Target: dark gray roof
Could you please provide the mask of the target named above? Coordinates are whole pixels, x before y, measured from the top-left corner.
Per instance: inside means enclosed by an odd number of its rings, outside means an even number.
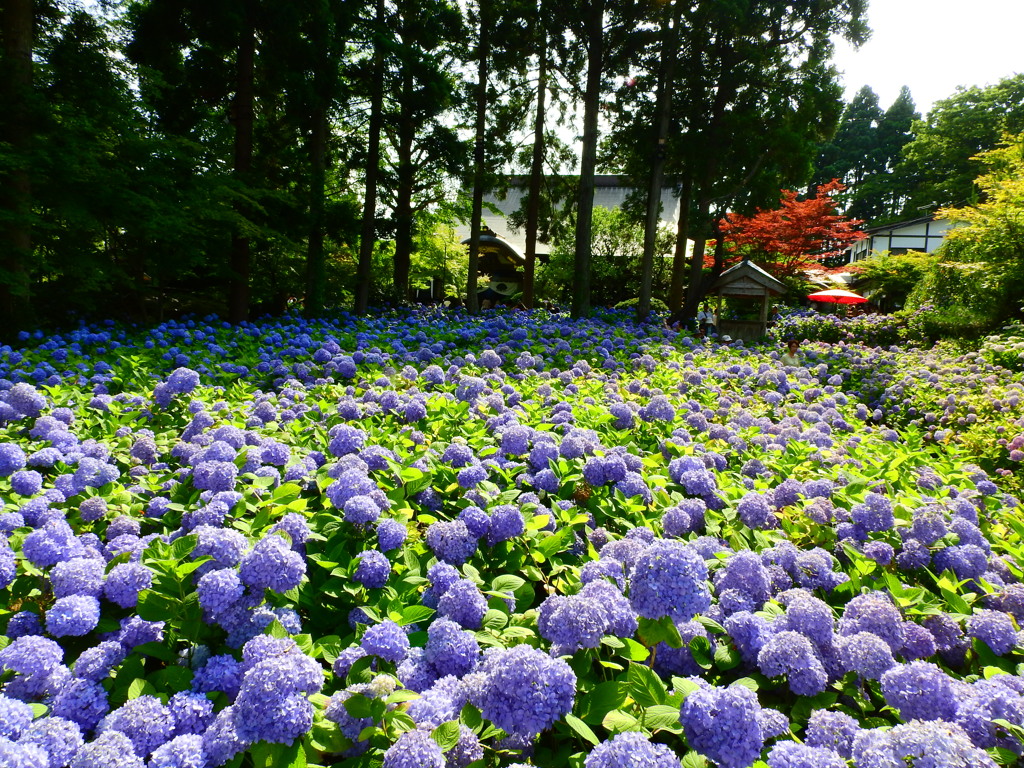
[[[734,285],[744,281],[756,283],[770,293],[782,293],[786,291],[786,285],[749,260],[745,259],[739,263],[722,272],[710,289],[709,293],[722,293],[726,296],[730,285]]]

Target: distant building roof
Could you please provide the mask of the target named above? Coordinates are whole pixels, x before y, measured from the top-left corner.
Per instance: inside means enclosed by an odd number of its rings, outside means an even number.
[[[484,224],[503,240],[509,244],[520,254],[526,254],[526,239],[524,231],[512,229],[506,220],[510,215],[521,208],[523,199],[527,196],[529,177],[525,175],[514,175],[509,177],[509,189],[501,199],[494,192],[484,195],[484,203],[497,209],[498,213],[485,209],[482,216]],[[594,206],[610,209],[621,206],[635,189],[626,176],[605,174],[595,176],[595,187]],[[663,188],[661,200],[662,206],[661,223],[675,226],[678,219],[679,201],[672,188]],[[469,237],[470,227],[468,222],[455,227],[457,236],[464,239]],[[537,241],[536,254],[550,254],[550,245]]]

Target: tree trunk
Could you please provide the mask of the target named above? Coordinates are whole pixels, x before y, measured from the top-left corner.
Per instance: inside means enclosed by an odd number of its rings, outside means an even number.
[[[468,263],[466,307],[471,314],[478,312],[478,294],[479,246],[481,230],[484,176],[487,100],[487,87],[489,48],[489,37],[488,0],[479,0],[480,25],[478,47],[478,80],[475,97],[475,134],[471,228]]]
[[[412,72],[407,66],[403,75],[402,94],[402,101],[397,152],[398,165],[395,216],[395,249],[393,265],[393,297],[396,304],[403,304],[408,300],[409,278],[411,263],[413,219],[412,203],[414,179],[414,167],[412,155],[415,135],[415,126],[411,112],[414,99],[413,89],[414,85]]]
[[[383,49],[379,36],[383,34],[385,13],[384,0],[376,0],[376,24],[374,30],[374,58],[370,85],[371,89],[370,115],[365,174],[365,186],[359,254],[356,279],[354,311],[358,314],[364,314],[368,311],[370,287],[372,278],[372,256],[376,241],[376,211],[380,156],[380,143],[383,120]]]
[[[243,184],[249,182],[253,156],[254,90],[255,49],[256,40],[253,10],[247,3],[237,52],[236,89],[234,104],[235,130],[234,145],[234,169],[237,180]],[[229,319],[233,324],[248,321],[249,307],[250,242],[246,234],[237,229],[232,237],[230,260],[231,278],[229,289]],[[243,204],[236,204],[236,210],[241,218],[246,218],[249,213]]]
[[[32,251],[30,218],[32,205],[32,194],[27,155],[28,146],[31,140],[30,107],[33,75],[32,54],[34,31],[34,12],[32,0],[6,0],[0,8],[0,31],[2,35],[4,68],[0,73],[0,94],[6,115],[0,123],[0,140],[9,144],[16,164],[0,176],[0,209],[6,213],[9,221],[0,230],[0,328],[7,330],[26,326],[30,321],[30,289],[28,266]]]
[[[703,265],[706,248],[707,235],[702,225],[695,240],[690,266],[689,279],[686,294],[686,300],[683,310],[683,317],[688,318],[695,317],[700,302],[703,296]],[[711,202],[706,195],[702,195],[698,202],[697,218],[701,222],[707,221],[710,212]]]
[[[318,316],[324,309],[325,282],[326,278],[324,243],[324,226],[326,151],[328,129],[326,105],[319,94],[315,97],[318,101],[312,117],[313,123],[310,141],[310,161],[311,165],[309,210],[310,224],[307,246],[307,266],[305,312],[308,317]]]
[[[593,203],[595,187],[595,176],[601,89],[601,78],[603,62],[603,22],[604,0],[591,0],[587,25],[587,50],[588,66],[584,105],[583,133],[575,242],[575,275],[572,302],[572,316],[577,318],[590,316],[591,263]]]
[[[675,35],[682,4],[676,2],[673,16],[665,15],[656,104],[655,141],[650,173],[641,270],[641,283],[636,312],[638,322],[645,322],[650,312],[654,255],[660,219],[661,201],[665,161],[665,153],[671,114],[671,96],[674,85],[674,66],[676,59]]]
[[[668,304],[671,312],[675,313],[682,309],[686,268],[686,248],[689,232],[689,218],[692,195],[693,183],[692,177],[687,173],[684,177],[682,189],[679,200],[679,214],[672,268],[669,300]]]
[[[534,285],[541,184],[543,179],[545,115],[547,80],[547,43],[546,34],[542,32],[540,44],[536,111],[534,125],[534,134],[525,227],[526,245],[522,303],[529,309],[534,308]]]
[[[314,8],[314,26],[312,34],[316,69],[314,73],[312,123],[309,146],[310,166],[309,229],[307,244],[306,283],[304,309],[309,318],[323,313],[325,300],[326,266],[324,246],[325,234],[325,194],[327,155],[327,142],[329,133],[328,112],[331,99],[328,70],[330,59],[328,51],[329,17],[326,4],[316,4]]]

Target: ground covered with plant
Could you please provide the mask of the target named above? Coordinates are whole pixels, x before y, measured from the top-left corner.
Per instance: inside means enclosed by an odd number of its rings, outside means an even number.
[[[716,766],[887,768],[1016,764],[1022,755],[1024,578],[1018,464],[1024,457],[1024,378],[989,354],[837,343],[808,344],[802,367],[783,368],[775,349],[709,345],[611,313],[590,321],[524,312],[485,316],[411,312],[365,319],[277,320],[232,327],[211,320],[171,322],[151,329],[87,328],[58,336],[25,335],[16,348],[0,347],[0,764],[51,768],[360,765],[390,768]]]

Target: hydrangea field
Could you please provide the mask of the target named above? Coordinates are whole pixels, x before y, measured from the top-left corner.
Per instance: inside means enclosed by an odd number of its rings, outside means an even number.
[[[804,346],[804,366],[784,368],[775,348],[708,345],[610,313],[585,322],[545,313],[466,315],[411,311],[364,318],[280,319],[232,327],[212,319],[176,321],[151,328],[90,327],[59,335],[29,334],[0,355],[0,765],[21,768],[168,768],[358,766],[393,768],[749,768],[926,768],[1017,765],[1024,750],[1024,523],[1017,498],[1024,455],[1024,375],[983,354],[817,343]]]

